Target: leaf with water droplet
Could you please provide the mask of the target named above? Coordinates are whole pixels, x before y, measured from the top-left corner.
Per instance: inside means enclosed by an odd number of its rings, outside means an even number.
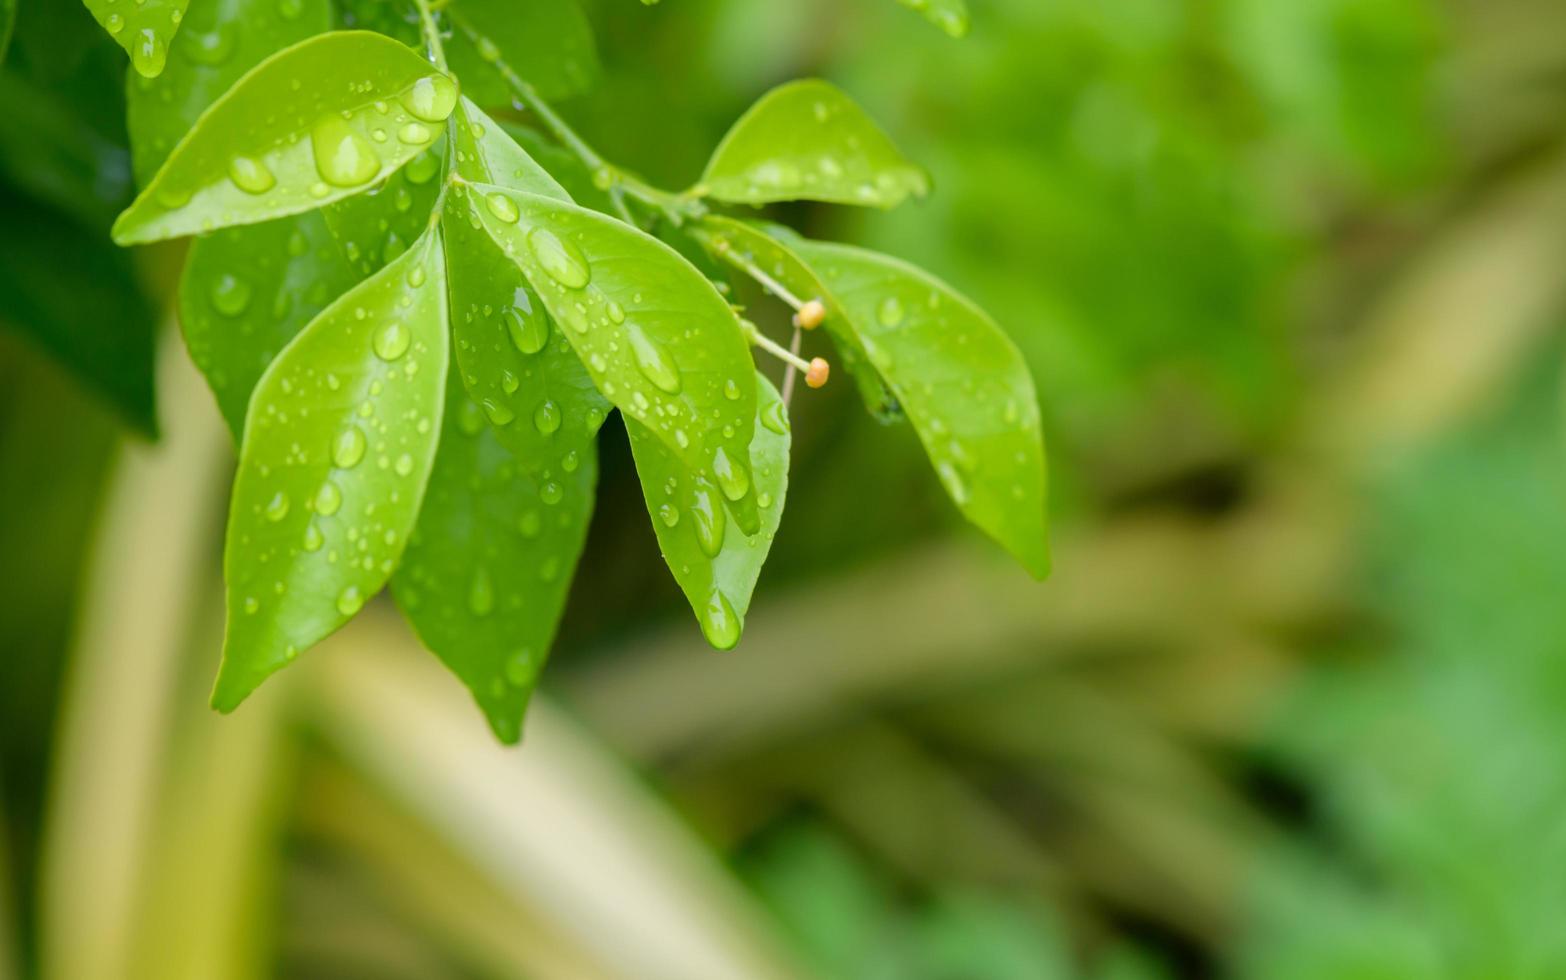
[[[736,315],[703,275],[667,245],[624,223],[562,201],[475,183],[466,194],[449,198],[448,223],[475,219],[522,271],[603,394],[625,414],[646,426],[693,470],[709,470],[719,448],[732,459],[745,460],[755,420],[754,366]],[[758,522],[753,492],[727,504],[740,528],[753,532]],[[517,221],[498,218],[486,200],[498,191],[516,204]],[[726,398],[723,388],[732,379],[740,384],[740,398]]]
[[[509,130],[494,121],[470,100],[463,98],[455,116],[458,157],[457,170],[464,179],[477,183],[490,183],[511,190],[521,191],[569,202],[573,199],[551,173],[539,164],[512,136]]]
[[[790,244],[795,254],[812,267],[840,303],[871,360],[896,395],[947,490],[965,516],[1009,550],[1035,577],[1045,577],[1049,567],[1045,506],[1046,472],[1042,433],[1033,380],[1019,350],[987,314],[940,280],[898,259],[856,248],[795,238]]]
[[[702,195],[730,203],[760,204],[792,200],[811,200],[892,208],[910,195],[924,196],[930,185],[925,171],[905,159],[886,134],[844,92],[821,80],[802,80],[784,84],[766,94],[735,123],[714,152],[695,190]]]
[[[797,256],[785,242],[769,233],[769,226],[710,214],[690,230],[712,255],[741,269],[746,264],[762,269],[802,300],[820,299],[828,311],[820,327],[835,343],[841,366],[853,377],[865,403],[873,415],[883,421],[892,421],[902,417],[896,399],[872,364],[847,316],[827,286],[806,263]]]
[[[466,424],[479,410],[454,377],[448,383],[444,430],[416,530],[391,584],[393,595],[423,641],[470,689],[500,740],[511,744],[519,740],[523,715],[554,638],[593,510],[597,465],[593,430],[578,429],[572,437],[576,455],[573,468],[566,469],[559,447],[549,454],[520,458],[503,445],[495,428]]]
[[[375,140],[376,129],[394,132],[406,123],[440,121],[456,107],[456,85],[412,51],[388,37],[365,31],[337,31],[312,37],[272,55],[243,76],[202,114],[140,195],[115,223],[114,237],[121,244],[142,243],[305,212],[363,191],[426,149],[394,139]],[[264,169],[272,177],[268,190],[258,194],[235,183],[233,163],[238,156]]]
[[[520,4],[512,0],[463,0],[446,10],[454,29],[446,50],[452,72],[462,79],[465,92],[479,104],[507,108],[515,97],[501,69],[502,64],[531,85],[546,99],[557,99],[589,90],[597,80],[599,65],[590,24],[576,0],[532,0]]]
[[[338,242],[346,261],[362,275],[369,275],[396,258],[407,245],[419,237],[427,227],[439,194],[440,184],[437,175],[446,140],[441,138],[407,165],[366,192],[332,203],[322,210],[327,225]]]
[[[189,131],[203,112],[249,70],[273,53],[331,28],[331,8],[328,0],[299,0],[288,17],[277,0],[198,0],[187,12],[163,72],[154,79],[131,75],[126,86],[126,124],[131,143],[133,165],[138,184],[145,187],[181,138]],[[252,186],[261,186],[260,174],[271,174],[262,168]],[[125,0],[116,0],[111,6],[125,7]]]
[[[228,229],[197,238],[190,249],[179,288],[179,320],[191,358],[207,380],[236,441],[243,432],[245,412],[256,383],[273,359],[318,313],[358,281],[318,214],[303,214],[261,224]]]
[[[790,436],[787,425],[763,424],[764,419],[780,416],[784,410],[778,393],[765,378],[757,375],[758,423],[748,459],[757,499],[767,503],[760,508],[760,527],[749,536],[723,520],[722,489],[713,477],[692,471],[641,423],[625,420],[638,476],[665,561],[689,601],[710,644],[724,650],[737,644],[757,579],[779,524],[787,487]]]
[[[137,74],[146,77],[156,77],[164,70],[169,49],[179,29],[189,0],[84,0],[85,5],[97,21],[130,56],[132,66]]]
[[[953,38],[962,38],[968,33],[970,22],[969,11],[965,0],[897,0],[900,4],[923,15],[926,20]]]
[[[444,264],[437,233],[432,229],[395,262],[339,298],[305,327],[274,361],[258,382],[246,420],[229,516],[225,553],[228,617],[222,665],[212,699],[218,710],[231,711],[270,674],[345,623],[388,579],[415,524],[441,430],[448,359]],[[368,443],[364,457],[347,468],[333,460],[342,432],[350,425],[362,428]],[[389,361],[375,351],[375,338],[389,323],[401,324],[411,335],[407,349]],[[278,495],[291,502],[276,518]]]

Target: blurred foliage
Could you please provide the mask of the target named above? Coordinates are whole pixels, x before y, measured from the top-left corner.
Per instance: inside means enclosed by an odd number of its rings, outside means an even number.
[[[603,83],[562,107],[607,154],[672,187],[689,185],[727,123],[772,83],[817,74],[847,89],[935,179],[930,199],[900,213],[785,212],[811,235],[862,242],[921,262],[982,302],[1021,343],[1040,382],[1062,529],[1052,582],[1020,583],[988,550],[944,533],[955,522],[910,436],[886,438],[843,384],[797,404],[790,509],[742,648],[721,656],[696,649],[648,528],[621,430],[606,426],[600,506],[557,662],[546,690],[589,734],[547,724],[506,757],[458,710],[448,729],[414,668],[375,687],[376,664],[401,664],[399,642],[373,633],[313,656],[296,685],[223,722],[197,709],[215,654],[217,466],[153,469],[165,455],[116,443],[109,423],[29,341],[0,336],[0,816],[7,830],[0,851],[0,975],[76,977],[50,963],[50,940],[87,948],[126,927],[182,952],[177,976],[221,976],[237,949],[291,977],[661,976],[671,915],[791,964],[775,974],[838,978],[1547,977],[1561,974],[1566,619],[1560,609],[1566,526],[1558,328],[1566,321],[1566,10],[1545,0],[973,0],[969,36],[955,42],[890,0],[684,0],[656,5],[595,0]],[[38,208],[90,238],[128,188],[117,49],[78,27],[76,4],[23,0],[0,94],[17,121],[34,95],[70,104],[81,125],[61,134],[17,124],[0,129],[8,237]],[[210,400],[192,391],[162,397],[170,452],[203,417],[218,455],[224,442]],[[105,273],[115,310],[168,309],[168,277],[154,252],[137,286]],[[274,774],[249,798],[218,777],[237,769]],[[101,609],[178,603],[154,622]],[[183,811],[151,845],[134,828]],[[617,772],[613,793],[567,775]],[[136,686],[159,650],[178,662]],[[68,288],[82,267],[40,262]],[[28,51],[59,45],[58,71]]]

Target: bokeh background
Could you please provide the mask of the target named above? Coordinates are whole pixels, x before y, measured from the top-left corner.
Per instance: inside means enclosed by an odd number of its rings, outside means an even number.
[[[1036,585],[954,517],[909,430],[879,427],[841,384],[796,400],[789,507],[739,650],[709,651],[658,559],[621,430],[606,427],[600,505],[565,625],[520,750],[499,749],[471,704],[383,603],[223,719],[204,708],[219,649],[221,525],[232,450],[168,323],[179,247],[118,253],[103,231],[131,188],[122,114],[123,57],[69,0],[24,0],[0,92],[0,322],[41,317],[105,334],[95,394],[28,338],[0,331],[0,978],[569,978],[905,980],[1554,978],[1566,976],[1566,344],[1566,8],[1553,0],[975,0],[971,36],[955,42],[892,0],[598,0],[590,5],[607,75],[597,92],[561,106],[606,155],[669,187],[686,186],[730,121],[772,84],[813,74],[844,86],[934,175],[934,197],[888,214],[808,205],[779,212],[810,234],[868,244],[924,264],[988,307],[1028,354],[1048,427],[1056,572]],[[150,443],[111,406],[145,403],[135,366],[156,356],[160,441]]]

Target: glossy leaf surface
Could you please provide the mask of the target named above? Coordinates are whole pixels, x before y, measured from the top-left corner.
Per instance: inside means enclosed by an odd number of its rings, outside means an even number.
[[[498,737],[509,744],[518,740],[526,707],[552,642],[593,510],[597,465],[596,447],[590,435],[576,439],[576,448],[527,463],[504,447],[482,412],[453,377],[448,384],[444,429],[417,528],[391,584],[394,596],[424,643],[469,687]]]
[[[306,324],[359,280],[318,214],[310,213],[250,226],[227,229],[197,239],[192,245],[179,287],[179,318],[189,353],[213,390],[221,412],[236,440],[243,433],[245,413],[255,384],[271,362]]]
[[[126,84],[127,123],[137,184],[145,187],[180,139],[189,131],[201,114],[251,68],[277,51],[329,29],[331,9],[328,0],[191,0],[163,72],[154,78],[132,73]]]
[[[730,649],[738,642],[755,585],[781,519],[787,485],[790,431],[786,410],[777,392],[765,378],[757,375],[758,415],[750,462],[756,485],[762,523],[756,533],[748,535],[726,522],[720,489],[711,478],[690,471],[659,439],[634,420],[627,420],[626,426],[643,492],[664,559],[691,605],[710,644],[720,649]]]
[[[965,0],[897,0],[900,4],[921,14],[931,23],[952,37],[957,38],[963,37],[968,33],[970,22],[969,11]]]
[[[365,192],[334,203],[323,209],[322,213],[347,262],[361,275],[372,274],[402,254],[427,228],[439,194],[444,141],[442,137],[376,186]]]
[[[349,620],[388,581],[414,527],[441,432],[448,358],[444,263],[438,234],[432,231],[400,258],[329,306],[295,338],[259,380],[248,412],[230,511],[225,553],[228,617],[222,666],[212,700],[218,710],[232,710],[269,675]]]
[[[821,276],[846,311],[872,361],[893,390],[917,432],[947,492],[967,518],[1002,544],[1035,576],[1044,577],[1049,567],[1045,521],[1045,466],[1041,426],[1032,378],[1017,347],[984,312],[941,281],[898,259],[848,246],[798,240],[793,249]]]
[[[456,29],[447,49],[451,70],[462,80],[465,93],[480,105],[509,107],[515,95],[500,66],[506,66],[548,100],[576,94],[592,87],[600,71],[591,28],[577,0],[530,0],[522,4],[511,0],[455,0],[444,11]]]
[[[693,231],[712,254],[740,269],[749,264],[761,269],[802,300],[820,299],[828,310],[820,328],[828,334],[836,346],[841,366],[853,377],[867,408],[878,418],[888,421],[901,417],[897,402],[873,365],[846,313],[831,292],[810,267],[783,241],[767,233],[763,226],[717,215],[708,215]]]
[[[322,34],[278,53],[249,72],[202,115],[145,190],[115,224],[115,239],[123,244],[146,242],[299,213],[366,190],[428,147],[456,103],[456,84],[400,43],[373,32],[354,31]]]
[[[791,200],[812,200],[890,208],[911,195],[922,196],[928,192],[928,179],[923,170],[906,160],[888,137],[849,96],[823,80],[804,80],[787,83],[766,94],[735,123],[713,154],[696,191],[705,196],[731,203],[761,204]]]
[[[97,21],[130,56],[132,66],[137,74],[154,78],[164,70],[170,46],[182,21],[189,0],[84,0],[85,5]]]
[[[733,516],[748,533],[758,526],[755,495],[746,463],[755,415],[754,367],[735,314],[704,276],[668,246],[620,221],[554,199],[473,183],[452,207],[465,209],[523,272],[556,322],[565,325],[570,343],[600,391],[624,413],[651,429],[691,469],[712,474],[721,484]]]
[[[515,140],[510,132],[492,119],[470,100],[463,98],[455,126],[458,143],[457,170],[465,180],[492,183],[510,189],[539,195],[570,203],[573,197],[551,173],[538,163],[532,154]]]

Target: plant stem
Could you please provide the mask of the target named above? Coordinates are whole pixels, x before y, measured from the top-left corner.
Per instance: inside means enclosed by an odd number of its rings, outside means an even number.
[[[414,0],[421,21],[421,31],[428,47],[430,60],[443,71],[448,67],[439,30],[434,18],[434,11],[445,5],[437,0],[433,6],[430,0]]]

